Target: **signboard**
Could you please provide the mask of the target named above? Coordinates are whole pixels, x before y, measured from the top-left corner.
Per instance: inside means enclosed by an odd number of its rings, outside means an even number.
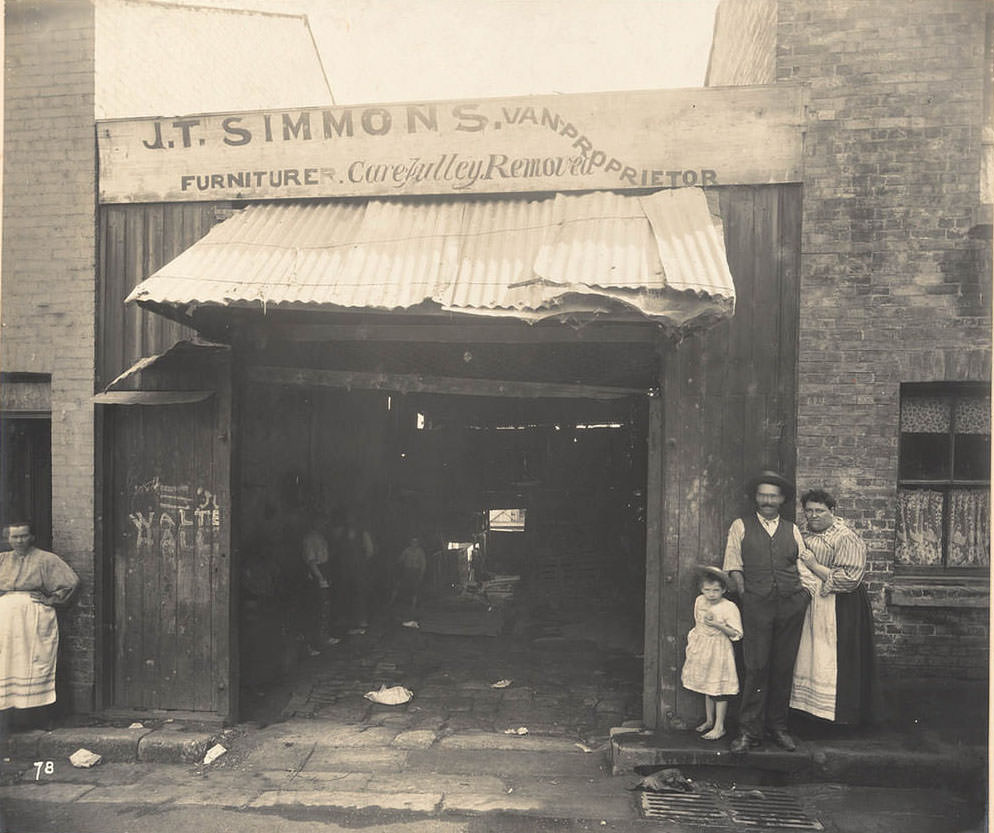
[[[710,88],[331,107],[98,121],[101,203],[443,194],[451,195],[533,191],[614,190],[800,181],[805,91],[797,86]]]

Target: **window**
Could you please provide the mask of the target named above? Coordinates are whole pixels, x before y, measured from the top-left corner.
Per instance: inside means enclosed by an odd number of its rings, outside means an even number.
[[[961,384],[925,385],[902,385],[901,399],[896,564],[903,567],[933,570],[990,567],[990,461],[991,457],[990,386]]]
[[[507,508],[503,509],[489,509],[489,527],[491,531],[512,532],[523,532],[525,528],[525,520],[526,510],[523,508]]]

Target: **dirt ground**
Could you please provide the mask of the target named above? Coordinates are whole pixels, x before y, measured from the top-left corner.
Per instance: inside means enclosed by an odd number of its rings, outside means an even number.
[[[524,727],[533,733],[589,738],[606,736],[609,728],[641,716],[642,657],[640,625],[597,610],[543,611],[534,605],[514,611],[491,610],[470,600],[455,606],[452,599],[428,600],[413,614],[404,607],[379,611],[364,634],[343,634],[339,645],[323,647],[319,656],[309,656],[305,646],[290,645],[297,658],[291,669],[260,684],[242,688],[242,714],[245,721],[264,724],[286,718],[308,716],[377,722],[377,711],[383,711],[383,719],[403,720],[410,725],[430,721],[455,731],[470,729],[493,731]],[[414,692],[413,701],[404,708],[376,706],[360,696],[383,685],[402,685]],[[439,630],[454,629],[465,634],[428,632],[400,624],[412,615],[428,629],[432,621]],[[498,631],[498,635],[479,635],[485,630]],[[509,686],[493,687],[502,681],[510,681]]]

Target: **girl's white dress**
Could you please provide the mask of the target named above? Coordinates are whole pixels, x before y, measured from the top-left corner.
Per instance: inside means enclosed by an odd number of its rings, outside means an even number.
[[[722,599],[712,606],[702,594],[695,600],[694,611],[695,626],[688,634],[686,657],[682,673],[682,684],[689,690],[712,696],[733,695],[739,693],[739,683],[736,671],[732,641],[742,639],[742,623],[738,607],[727,599]],[[713,614],[716,623],[721,621],[736,632],[731,638],[718,628],[703,621],[704,614],[709,611]]]

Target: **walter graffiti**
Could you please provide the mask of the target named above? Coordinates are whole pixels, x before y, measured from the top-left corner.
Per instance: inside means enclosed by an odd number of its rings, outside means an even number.
[[[168,557],[184,551],[213,551],[220,543],[221,509],[214,494],[206,488],[163,483],[158,477],[146,482],[132,486],[128,519],[130,523],[130,541],[135,555],[156,552]]]

